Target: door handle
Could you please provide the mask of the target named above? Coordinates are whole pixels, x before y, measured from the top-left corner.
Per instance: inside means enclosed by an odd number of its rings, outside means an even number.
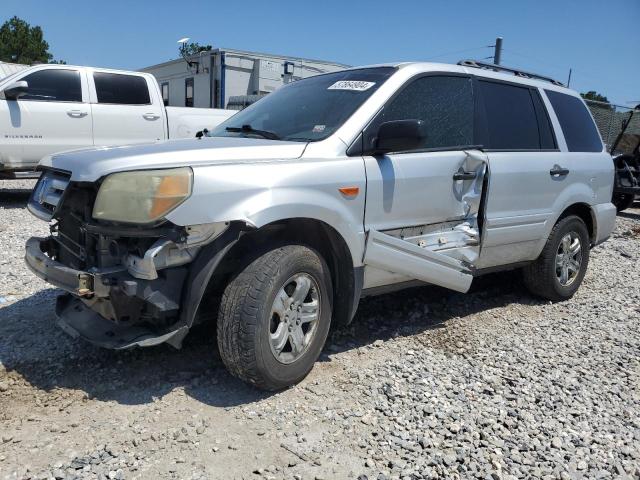
[[[453,176],[453,180],[456,181],[471,180],[476,178],[478,173],[474,172],[470,172],[463,170],[461,166],[460,168]]]
[[[552,177],[558,177],[565,176],[569,174],[570,170],[566,168],[564,168],[558,165],[554,165],[552,169],[549,172]]]
[[[77,110],[69,110],[71,111],[67,111],[68,116],[75,118],[82,118],[89,114],[88,113],[83,111]]]
[[[147,114],[143,114],[143,118],[144,118],[147,120],[156,120],[160,118],[160,115],[159,115],[152,113],[145,113]]]

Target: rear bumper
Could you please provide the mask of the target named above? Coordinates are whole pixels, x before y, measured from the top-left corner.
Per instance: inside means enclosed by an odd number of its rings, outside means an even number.
[[[84,271],[70,268],[45,255],[48,239],[33,237],[26,242],[25,262],[34,274],[51,284],[67,292],[58,298],[56,309],[59,326],[74,338],[81,338],[105,348],[122,349],[137,346],[150,346],[166,342],[176,347],[180,346],[182,340],[188,331],[188,327],[178,321],[180,306],[181,288],[187,271],[183,268],[167,269],[167,274],[164,278],[152,280],[142,280],[132,277],[124,267],[100,270]]]
[[[615,227],[616,213],[617,215],[616,207],[611,203],[604,203],[591,206],[594,217],[596,229],[595,234],[594,245],[597,245],[607,240]]]

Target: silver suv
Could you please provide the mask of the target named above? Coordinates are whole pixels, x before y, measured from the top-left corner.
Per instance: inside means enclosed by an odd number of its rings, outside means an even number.
[[[43,173],[27,206],[34,215],[51,223],[52,236],[28,240],[25,260],[35,274],[65,291],[55,306],[61,327],[70,334],[112,349],[154,345],[166,342],[178,348],[191,328],[200,322],[215,321],[221,357],[232,374],[263,389],[279,389],[304,379],[320,353],[331,325],[349,324],[363,295],[427,283],[466,293],[474,276],[500,269],[522,268],[525,285],[536,295],[555,301],[570,299],[584,279],[591,247],[607,239],[614,225],[616,208],[610,203],[614,168],[587,108],[579,95],[554,81],[523,72],[468,62],[458,65],[411,63],[358,68],[297,81],[280,89],[237,114],[200,139],[171,141],[151,145],[93,149],[51,156],[40,162]]]

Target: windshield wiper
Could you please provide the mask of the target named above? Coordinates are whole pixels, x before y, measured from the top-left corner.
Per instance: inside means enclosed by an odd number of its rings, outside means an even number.
[[[280,137],[276,134],[272,132],[258,129],[254,129],[251,125],[246,124],[239,127],[226,127],[225,131],[231,132],[235,132],[255,134],[267,139],[276,140],[280,140]]]

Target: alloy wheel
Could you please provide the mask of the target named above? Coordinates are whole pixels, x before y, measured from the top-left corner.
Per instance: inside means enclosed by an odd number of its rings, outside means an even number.
[[[320,317],[320,295],[317,283],[309,274],[300,273],[291,277],[279,290],[272,305],[269,333],[270,344],[273,355],[280,363],[287,364],[293,363],[305,353],[312,341],[317,329]]]
[[[579,274],[582,262],[582,247],[579,235],[575,232],[569,232],[563,236],[558,248],[556,256],[555,265],[556,275],[560,284],[565,287],[570,285],[575,281]]]

